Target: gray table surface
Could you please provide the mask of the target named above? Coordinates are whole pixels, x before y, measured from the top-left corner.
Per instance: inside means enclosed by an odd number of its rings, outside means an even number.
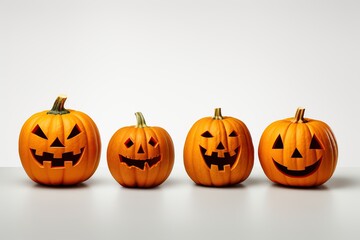
[[[255,168],[247,181],[230,188],[211,188],[198,186],[192,183],[185,173],[180,171],[173,173],[163,185],[154,189],[130,189],[124,188],[114,181],[106,168],[99,169],[91,179],[76,187],[66,188],[54,188],[38,185],[29,180],[22,168],[0,168],[0,239],[173,239],[360,239],[360,168],[344,168],[337,169],[333,177],[324,185],[315,189],[301,189],[285,188],[269,182],[260,168]]]

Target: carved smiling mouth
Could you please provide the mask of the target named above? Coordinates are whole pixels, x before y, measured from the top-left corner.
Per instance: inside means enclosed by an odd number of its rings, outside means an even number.
[[[211,165],[215,165],[217,166],[219,171],[224,170],[224,166],[229,165],[230,165],[230,169],[233,166],[237,159],[240,148],[241,147],[236,148],[235,150],[235,154],[232,156],[230,156],[229,152],[225,152],[224,155],[224,157],[218,157],[218,153],[216,152],[212,152],[211,156],[205,155],[205,154],[207,150],[204,148],[200,146],[200,150],[204,160],[207,165],[209,169],[211,169]]]
[[[44,151],[42,156],[38,155],[36,155],[36,150],[34,149],[30,149],[31,152],[36,161],[43,166],[44,161],[50,161],[51,163],[51,167],[64,167],[65,162],[71,162],[74,167],[78,162],[82,155],[84,150],[82,147],[79,154],[75,154],[72,152],[67,152],[63,153],[61,158],[55,158],[53,153],[45,152]]]
[[[125,157],[126,156],[119,155],[120,159],[120,163],[121,162],[125,163],[128,167],[132,167],[133,166],[140,169],[144,170],[146,165],[149,169],[150,168],[154,166],[160,161],[161,157],[162,156],[159,156],[152,158],[144,160],[138,160]]]
[[[273,161],[278,170],[286,175],[290,176],[291,177],[304,177],[316,171],[320,165],[321,161],[322,158],[321,158],[313,164],[309,166],[305,167],[305,169],[303,170],[289,170],[287,167],[280,164],[273,159]]]

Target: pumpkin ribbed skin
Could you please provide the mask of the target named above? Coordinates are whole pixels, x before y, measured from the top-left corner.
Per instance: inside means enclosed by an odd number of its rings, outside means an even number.
[[[100,160],[101,146],[100,136],[97,127],[91,118],[86,114],[79,111],[63,109],[63,105],[67,97],[59,97],[55,102],[62,102],[60,108],[53,111],[45,111],[37,113],[30,117],[24,124],[21,130],[19,138],[19,153],[22,165],[28,176],[34,181],[41,184],[50,185],[71,185],[83,182],[92,176],[96,170]],[[77,162],[72,163],[68,160],[74,155],[78,155]],[[56,161],[60,161],[62,166],[51,166],[56,164]],[[76,124],[77,128],[73,135],[70,135],[74,129]],[[36,130],[40,131],[39,127],[43,134],[36,134]],[[35,159],[38,158],[42,160],[42,164]]]
[[[298,108],[295,118],[289,118],[282,120],[276,121],[271,124],[264,130],[259,143],[258,153],[260,162],[264,172],[269,179],[273,182],[288,186],[307,187],[317,186],[326,182],[333,175],[337,163],[338,153],[338,146],[334,134],[328,125],[321,121],[302,117],[304,114],[304,109]],[[280,135],[282,142],[282,147],[276,147],[275,144]]]
[[[215,109],[215,117],[206,117],[199,120],[192,126],[186,138],[183,154],[184,160],[184,165],[187,173],[192,180],[197,184],[208,186],[218,187],[231,185],[239,183],[247,179],[251,172],[254,161],[254,149],[250,133],[247,127],[241,120],[231,117],[222,117],[219,109]],[[227,159],[232,159],[235,161],[232,166],[226,163],[232,161]]]
[[[160,127],[152,127],[146,126],[145,121],[141,113],[136,113],[138,120],[138,124],[135,126],[131,126],[120,128],[112,137],[109,142],[107,152],[107,159],[108,167],[114,179],[120,184],[125,187],[130,187],[149,188],[158,186],[168,178],[172,170],[174,162],[174,146],[171,138],[167,131]]]

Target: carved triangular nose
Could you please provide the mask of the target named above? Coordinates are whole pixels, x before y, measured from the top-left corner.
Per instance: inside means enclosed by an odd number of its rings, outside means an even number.
[[[142,147],[142,146],[141,144],[137,153],[142,154],[144,153],[144,151]]]
[[[291,158],[302,158],[302,156],[298,149],[296,147],[295,150],[292,155]]]
[[[221,142],[220,142],[217,147],[217,150],[224,150],[225,148]]]
[[[65,147],[58,138],[56,138],[53,143],[52,143],[50,147]]]

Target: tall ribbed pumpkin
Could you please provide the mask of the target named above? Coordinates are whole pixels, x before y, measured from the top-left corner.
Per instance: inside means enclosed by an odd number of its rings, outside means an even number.
[[[185,169],[190,178],[196,183],[202,185],[220,187],[239,183],[245,180],[251,172],[254,161],[254,149],[250,133],[247,127],[241,120],[231,117],[221,115],[221,109],[216,107],[214,117],[206,117],[199,120],[192,126],[186,138],[183,154]]]
[[[97,127],[91,118],[87,115],[79,111],[64,109],[64,103],[67,98],[64,96],[59,96],[56,100],[51,110],[37,113],[30,117],[24,124],[21,130],[19,138],[19,153],[22,165],[28,176],[35,182],[47,185],[73,185],[84,181],[91,177],[99,165],[101,147],[100,136]]]
[[[298,108],[294,118],[289,118],[273,122],[264,131],[261,137],[258,151],[260,163],[267,177],[273,182],[288,186],[309,187],[321,185],[327,181],[333,174],[337,163],[338,153],[338,146],[334,134],[328,125],[322,121],[306,118],[304,118],[305,108]]]
[[[107,152],[107,159],[109,170],[116,181],[124,187],[130,187],[149,188],[157,186],[164,182],[168,177],[172,170],[174,162],[174,146],[171,138],[167,131],[160,127],[153,127],[147,126],[143,115],[139,112],[135,113],[137,120],[137,124],[133,126],[124,127],[115,132],[109,142]]]

